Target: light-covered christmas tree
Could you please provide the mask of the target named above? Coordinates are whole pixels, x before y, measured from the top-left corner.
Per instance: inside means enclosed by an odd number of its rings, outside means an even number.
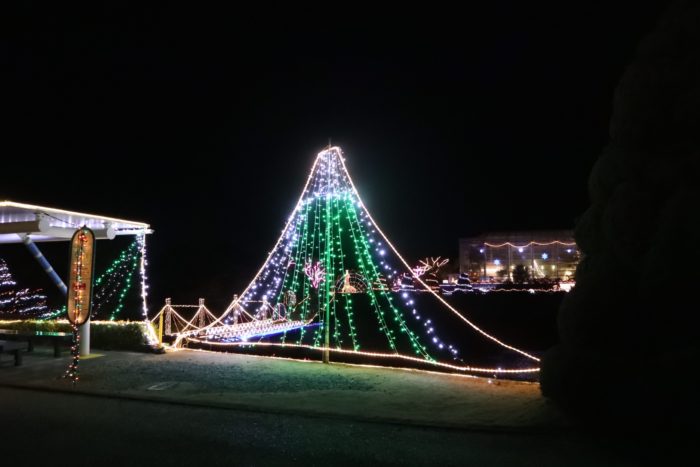
[[[47,312],[47,297],[42,293],[41,289],[19,288],[11,273],[7,264],[4,259],[0,258],[0,316],[13,317],[32,317]]]

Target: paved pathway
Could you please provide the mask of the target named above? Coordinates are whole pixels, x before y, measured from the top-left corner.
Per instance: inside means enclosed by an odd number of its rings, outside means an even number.
[[[263,413],[206,407],[199,407],[31,390],[0,388],[0,412],[4,428],[0,441],[3,465],[43,465],[76,467],[113,466],[306,466],[498,466],[569,467],[635,465],[622,463],[614,452],[591,445],[586,439],[572,433],[539,433],[535,434],[463,431],[284,414]]]

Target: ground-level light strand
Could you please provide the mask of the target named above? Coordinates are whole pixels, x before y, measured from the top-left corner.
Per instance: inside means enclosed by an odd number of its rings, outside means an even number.
[[[327,351],[344,354],[362,355],[363,356],[389,359],[396,358],[410,361],[454,370],[464,372],[473,372],[489,374],[507,374],[536,373],[540,371],[539,367],[516,369],[492,368],[487,368],[467,366],[460,366],[442,362],[428,360],[396,353],[387,353],[358,351],[346,349],[320,347],[302,344],[284,343],[258,342],[253,344],[249,342],[215,342],[189,337],[186,340],[197,343],[219,347],[243,347],[248,346],[252,347],[256,346],[301,348],[318,351]]]

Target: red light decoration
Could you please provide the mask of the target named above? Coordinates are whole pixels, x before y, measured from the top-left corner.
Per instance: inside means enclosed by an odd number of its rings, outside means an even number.
[[[79,380],[78,371],[80,338],[78,326],[86,322],[90,315],[94,269],[95,240],[94,233],[88,228],[83,226],[72,236],[67,307],[67,317],[72,326],[73,334],[73,340],[71,348],[72,360],[63,377],[70,379],[74,385]]]
[[[71,243],[71,260],[68,292],[67,313],[67,317],[70,322],[75,325],[81,325],[88,319],[90,311],[92,296],[92,286],[94,271],[94,252],[95,240],[94,233],[88,227],[82,227],[73,236]]]

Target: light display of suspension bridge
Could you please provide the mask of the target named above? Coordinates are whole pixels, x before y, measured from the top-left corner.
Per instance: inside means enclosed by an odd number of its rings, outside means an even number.
[[[161,324],[164,334],[174,336],[174,345],[201,345],[210,348],[251,348],[302,349],[320,352],[325,363],[335,354],[365,359],[369,363],[387,362],[461,372],[469,374],[535,373],[539,370],[537,357],[504,342],[480,328],[445,300],[412,269],[385,235],[365,207],[347,170],[340,147],[331,147],[318,154],[300,197],[279,238],[264,263],[244,291],[234,299],[218,319],[201,302],[194,317],[185,319],[170,302],[151,320]],[[518,362],[508,367],[501,365],[490,367],[469,364],[456,345],[440,338],[436,323],[422,314],[417,303],[408,291],[392,291],[391,285],[408,273],[440,306],[440,311],[449,314],[471,333],[512,355],[508,362]]]

